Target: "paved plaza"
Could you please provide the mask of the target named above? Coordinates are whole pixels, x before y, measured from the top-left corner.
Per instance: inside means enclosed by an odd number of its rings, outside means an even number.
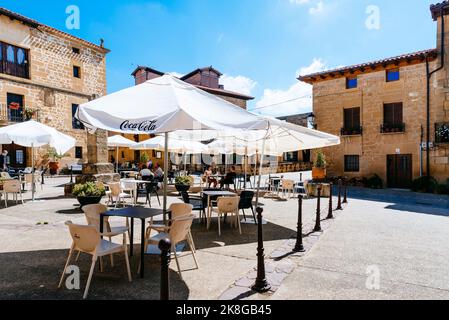
[[[312,233],[316,209],[316,199],[304,200],[304,241],[307,252],[298,256],[278,253],[288,253],[295,240],[297,219],[297,199],[282,201],[271,199],[261,199],[265,219],[264,234],[268,278],[273,282],[274,291],[261,296],[245,290],[253,279],[256,263],[257,229],[254,224],[242,224],[243,236],[226,224],[219,238],[215,219],[209,231],[199,221],[195,221],[192,232],[198,252],[197,256],[200,267],[197,271],[191,255],[180,258],[183,280],[177,275],[175,262],[171,263],[171,299],[314,299],[449,298],[449,282],[446,263],[449,257],[449,242],[441,240],[447,238],[449,207],[449,197],[415,194],[403,191],[382,190],[378,191],[350,188],[349,203],[342,211],[335,212],[336,219],[322,221],[324,232]],[[38,194],[39,202],[29,202],[29,193],[25,194],[25,205],[15,205],[10,201],[10,208],[0,208],[0,299],[82,299],[82,290],[58,289],[57,285],[71,244],[70,236],[64,222],[69,220],[75,223],[85,224],[85,219],[78,207],[75,199],[62,197],[64,184],[68,182],[69,178],[48,178],[44,187]],[[160,281],[160,262],[158,256],[146,256],[146,279],[140,279],[137,274],[139,258],[137,253],[132,259],[133,282],[129,283],[125,276],[124,258],[117,256],[114,269],[105,259],[105,273],[95,272],[88,299],[159,299]],[[81,271],[81,289],[85,286],[91,257],[82,255],[78,265]],[[326,218],[328,198],[322,201],[322,219]],[[168,203],[182,202],[177,196],[171,196]],[[136,234],[135,252],[139,252],[140,240]],[[113,224],[122,225],[122,219],[112,219]],[[153,198],[152,205],[158,207],[157,200]],[[141,230],[137,221],[135,230]]]

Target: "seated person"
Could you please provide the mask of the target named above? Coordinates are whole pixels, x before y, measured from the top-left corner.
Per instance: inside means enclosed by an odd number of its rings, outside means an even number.
[[[211,166],[208,166],[204,173],[204,179],[203,181],[208,184],[209,189],[212,185],[214,189],[215,188],[217,187],[218,182],[213,176],[212,178],[213,173],[212,168]]]
[[[147,165],[143,164],[145,165],[142,165],[142,170],[141,168],[140,175],[143,177],[148,177],[153,176],[154,178],[154,175],[152,171],[148,169]]]
[[[164,172],[160,166],[158,164],[157,167],[155,171],[154,172],[155,179],[159,181],[162,181],[164,177]]]
[[[226,185],[230,185],[232,184],[235,186],[236,171],[235,166],[232,166],[231,169],[226,175],[220,182],[220,188],[222,188]]]

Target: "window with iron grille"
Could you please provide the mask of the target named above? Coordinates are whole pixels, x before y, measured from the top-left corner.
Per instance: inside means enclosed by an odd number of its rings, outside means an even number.
[[[449,123],[439,123],[435,124],[435,142],[438,143],[449,143]]]
[[[78,129],[82,130],[84,129],[84,125],[77,119],[75,117],[77,110],[79,106],[78,104],[72,104],[72,128],[74,129]]]
[[[22,78],[29,78],[29,50],[6,43],[0,41],[0,73]]]
[[[359,172],[360,170],[360,157],[357,155],[345,155],[344,164],[345,168],[345,172]]]

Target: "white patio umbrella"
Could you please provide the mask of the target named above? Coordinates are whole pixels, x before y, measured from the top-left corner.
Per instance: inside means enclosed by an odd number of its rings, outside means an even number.
[[[76,139],[60,132],[53,128],[32,120],[28,121],[0,128],[0,144],[10,144],[12,143],[26,147],[30,147],[32,150],[32,165],[33,169],[32,182],[32,200],[35,201],[34,168],[35,159],[34,156],[34,148],[49,145],[55,149],[58,154],[64,154],[76,145]]]
[[[107,140],[108,147],[115,148],[116,148],[116,172],[118,172],[118,166],[119,148],[130,148],[136,145],[136,142],[135,142],[124,137],[120,135],[116,135],[114,136],[108,137],[108,142]]]
[[[265,150],[264,138],[268,138],[270,123],[268,119],[251,113],[218,97],[197,88],[170,75],[165,75],[136,86],[117,92],[89,102],[80,106],[75,116],[90,130],[101,129],[116,132],[138,134],[165,134],[165,142],[164,151],[168,155],[169,143],[169,133],[181,130],[187,130],[195,132],[204,130],[221,134],[227,132],[234,133],[241,132],[247,142],[249,140],[245,133],[252,131],[266,133],[262,140],[261,150]],[[164,211],[167,207],[167,175],[164,175]],[[320,147],[325,144],[330,145],[339,144],[339,138],[332,136],[334,142],[319,143]],[[166,171],[168,167],[168,157],[165,157],[164,166]],[[208,139],[191,139],[189,140],[204,141]],[[258,186],[260,187],[260,176]]]

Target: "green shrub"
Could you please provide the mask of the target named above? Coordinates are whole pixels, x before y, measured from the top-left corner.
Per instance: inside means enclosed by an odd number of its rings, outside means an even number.
[[[87,182],[83,184],[78,184],[74,186],[73,191],[73,195],[77,197],[100,197],[105,195],[105,189],[106,188],[97,186],[94,182]]]
[[[190,185],[191,181],[189,177],[187,176],[179,176],[175,178],[175,184],[178,185]]]
[[[415,192],[430,193],[434,193],[438,187],[438,183],[436,179],[432,177],[423,176],[423,177],[418,178],[413,181],[411,190]]]
[[[150,158],[149,157],[147,153],[143,153],[140,158],[140,162],[144,164],[147,164],[148,163]]]
[[[323,152],[322,151],[318,151],[316,155],[315,165],[314,163],[315,168],[322,168],[322,169],[326,168],[327,164],[325,156]]]
[[[379,175],[375,174],[375,175],[366,180],[366,185],[368,188],[377,189],[382,189],[383,187],[383,181],[380,177]]]

